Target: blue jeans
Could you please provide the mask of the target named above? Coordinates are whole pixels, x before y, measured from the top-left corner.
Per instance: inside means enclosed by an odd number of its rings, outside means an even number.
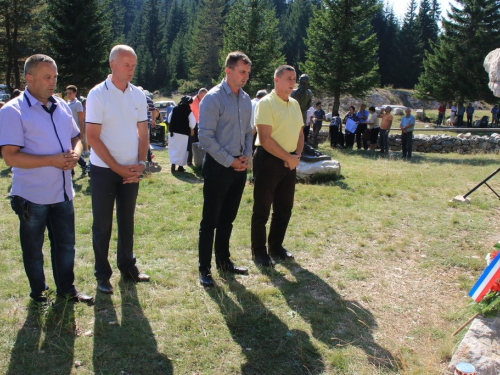
[[[389,130],[385,129],[381,129],[380,132],[380,144],[381,152],[388,153],[388,146],[389,148],[388,142]]]
[[[47,228],[50,242],[53,273],[58,295],[73,295],[77,293],[74,284],[75,232],[74,208],[72,200],[54,204],[36,204],[17,196],[11,196],[11,207],[20,219],[20,239],[25,270],[28,278],[31,290],[30,297],[35,298],[41,295],[43,291],[48,290],[43,269],[44,262],[42,250],[45,230]]]

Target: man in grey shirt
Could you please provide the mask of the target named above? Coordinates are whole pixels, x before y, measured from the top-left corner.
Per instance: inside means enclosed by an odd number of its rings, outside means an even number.
[[[248,80],[251,67],[251,60],[243,52],[230,52],[225,61],[225,77],[220,84],[211,89],[202,100],[200,106],[199,138],[202,148],[207,152],[203,164],[202,172],[204,179],[204,201],[199,233],[199,262],[200,282],[203,287],[210,287],[214,285],[211,273],[212,248],[215,248],[216,265],[219,271],[237,274],[248,274],[247,268],[237,266],[230,260],[229,242],[232,230],[232,224],[236,217],[246,181],[246,171],[252,148],[252,128],[250,122],[252,108],[250,96],[242,90]]]

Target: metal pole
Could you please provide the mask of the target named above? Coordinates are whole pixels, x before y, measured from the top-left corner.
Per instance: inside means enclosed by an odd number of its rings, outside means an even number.
[[[486,182],[499,172],[500,172],[500,168],[499,168],[496,170],[485,179],[482,181],[476,186],[466,194],[462,197],[466,198],[472,193],[476,190],[482,185],[485,184],[498,196],[496,193]]]

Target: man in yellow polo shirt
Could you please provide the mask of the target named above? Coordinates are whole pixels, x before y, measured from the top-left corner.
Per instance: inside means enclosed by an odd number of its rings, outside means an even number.
[[[254,202],[251,226],[251,236],[252,256],[257,266],[270,267],[274,265],[273,257],[283,261],[294,256],[283,247],[283,243],[293,206],[296,178],[296,170],[304,145],[304,136],[302,130],[303,122],[301,109],[297,101],[290,97],[296,82],[296,73],[293,67],[284,65],[277,68],[274,75],[275,88],[271,93],[260,100],[256,107],[255,116],[255,123],[258,130],[257,147],[254,158]],[[272,205],[273,213],[268,237],[266,242],[266,226]]]

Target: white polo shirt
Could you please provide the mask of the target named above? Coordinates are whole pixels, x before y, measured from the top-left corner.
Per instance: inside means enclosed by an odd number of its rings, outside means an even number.
[[[139,141],[137,123],[148,120],[147,113],[147,103],[145,95],[140,89],[129,83],[127,88],[124,93],[111,82],[111,74],[107,79],[93,88],[89,93],[87,98],[86,117],[86,122],[102,126],[100,138],[106,146],[113,157],[119,164],[123,165],[138,164],[138,155]],[[92,149],[90,160],[91,164],[96,166],[108,168],[110,167],[101,160],[94,150]]]

